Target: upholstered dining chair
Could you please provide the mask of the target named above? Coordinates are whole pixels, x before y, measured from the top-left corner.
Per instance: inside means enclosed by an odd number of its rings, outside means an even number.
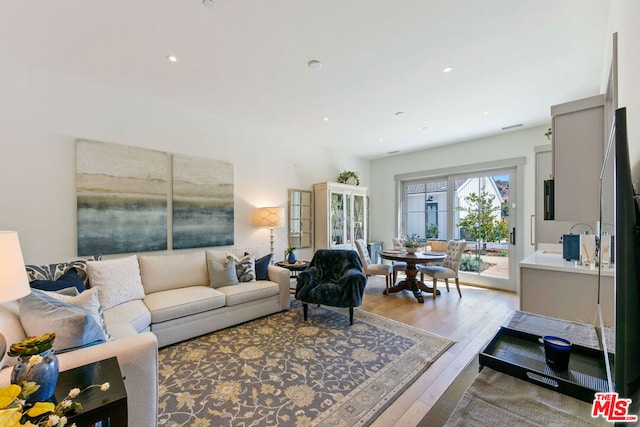
[[[397,261],[392,261],[392,282],[395,286],[397,279],[398,272],[406,271],[407,266],[407,262]],[[393,248],[395,250],[404,250],[404,239],[400,237],[396,238],[392,238]]]
[[[363,239],[357,239],[355,242],[358,253],[366,275],[380,275],[385,276],[385,282],[386,286],[387,294],[390,286],[389,284],[393,270],[391,265],[385,264],[374,264],[371,259],[365,242]]]
[[[352,326],[354,307],[361,306],[367,279],[363,271],[362,265],[357,251],[342,249],[320,249],[315,252],[308,268],[298,273],[295,298],[301,301],[303,306],[304,320],[308,320],[308,303],[349,308],[350,322]]]
[[[461,298],[461,293],[459,283],[459,271],[460,261],[466,246],[466,241],[459,241],[449,240],[447,244],[445,252],[447,257],[442,262],[442,266],[421,266],[417,269],[421,276],[421,282],[424,278],[424,274],[431,277],[433,281],[433,298],[436,299],[436,287],[438,279],[444,279],[447,290],[449,293],[449,284],[448,280],[451,278],[455,279],[456,287],[459,295]]]

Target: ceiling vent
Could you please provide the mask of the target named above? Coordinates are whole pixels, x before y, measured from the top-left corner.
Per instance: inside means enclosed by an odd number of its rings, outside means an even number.
[[[504,127],[500,128],[503,130],[501,131],[505,131],[521,127],[524,125],[521,123],[519,124],[517,124]]]

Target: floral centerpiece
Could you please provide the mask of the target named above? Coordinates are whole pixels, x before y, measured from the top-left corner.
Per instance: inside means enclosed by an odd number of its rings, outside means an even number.
[[[19,362],[15,366],[12,375],[12,384],[0,389],[0,427],[37,426],[63,427],[67,425],[67,416],[79,412],[82,408],[81,404],[72,400],[85,390],[94,387],[98,387],[105,392],[110,387],[108,382],[101,385],[91,385],[82,390],[76,388],[72,389],[64,399],[57,404],[47,401],[52,395],[57,382],[58,370],[57,358],[53,354],[53,344],[55,337],[55,333],[48,333],[38,337],[29,337],[22,341],[11,345],[7,354],[12,357],[19,357]],[[43,383],[42,378],[47,378],[55,370],[55,379],[52,383]],[[38,401],[44,388],[47,396]]]
[[[420,240],[419,241],[420,236],[416,234],[410,234],[412,235],[407,235],[407,236],[404,240],[403,244],[406,251],[410,253],[414,253],[415,252],[419,249],[421,245]]]

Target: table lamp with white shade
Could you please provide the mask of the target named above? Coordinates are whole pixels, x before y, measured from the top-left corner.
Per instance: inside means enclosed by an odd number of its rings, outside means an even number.
[[[3,303],[16,300],[28,295],[31,291],[17,232],[15,231],[0,231],[0,303]],[[0,331],[0,360],[6,351],[6,341],[4,336]]]
[[[274,247],[274,241],[273,228],[281,226],[283,221],[283,216],[282,209],[275,207],[261,207],[256,210],[254,217],[254,222],[256,226],[263,227],[269,227],[270,231],[270,243],[271,263],[273,263]]]

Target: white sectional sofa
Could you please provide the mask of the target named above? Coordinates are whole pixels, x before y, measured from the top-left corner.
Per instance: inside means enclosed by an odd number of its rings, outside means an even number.
[[[104,315],[104,321],[109,338],[106,342],[58,354],[61,371],[110,357],[117,357],[123,376],[128,397],[129,426],[156,426],[158,393],[157,380],[157,354],[158,348],[280,311],[288,309],[290,302],[290,285],[289,270],[271,265],[268,266],[268,280],[257,280],[224,286],[212,286],[211,262],[223,263],[229,254],[223,251],[202,250],[185,254],[143,255],[103,261],[87,262],[91,289],[94,277]],[[19,301],[0,305],[0,331],[6,337],[7,346],[28,336],[21,322]],[[0,361],[0,387],[10,383],[11,367],[16,361],[5,354]],[[92,275],[92,263],[96,271]],[[51,326],[43,325],[44,330]]]

